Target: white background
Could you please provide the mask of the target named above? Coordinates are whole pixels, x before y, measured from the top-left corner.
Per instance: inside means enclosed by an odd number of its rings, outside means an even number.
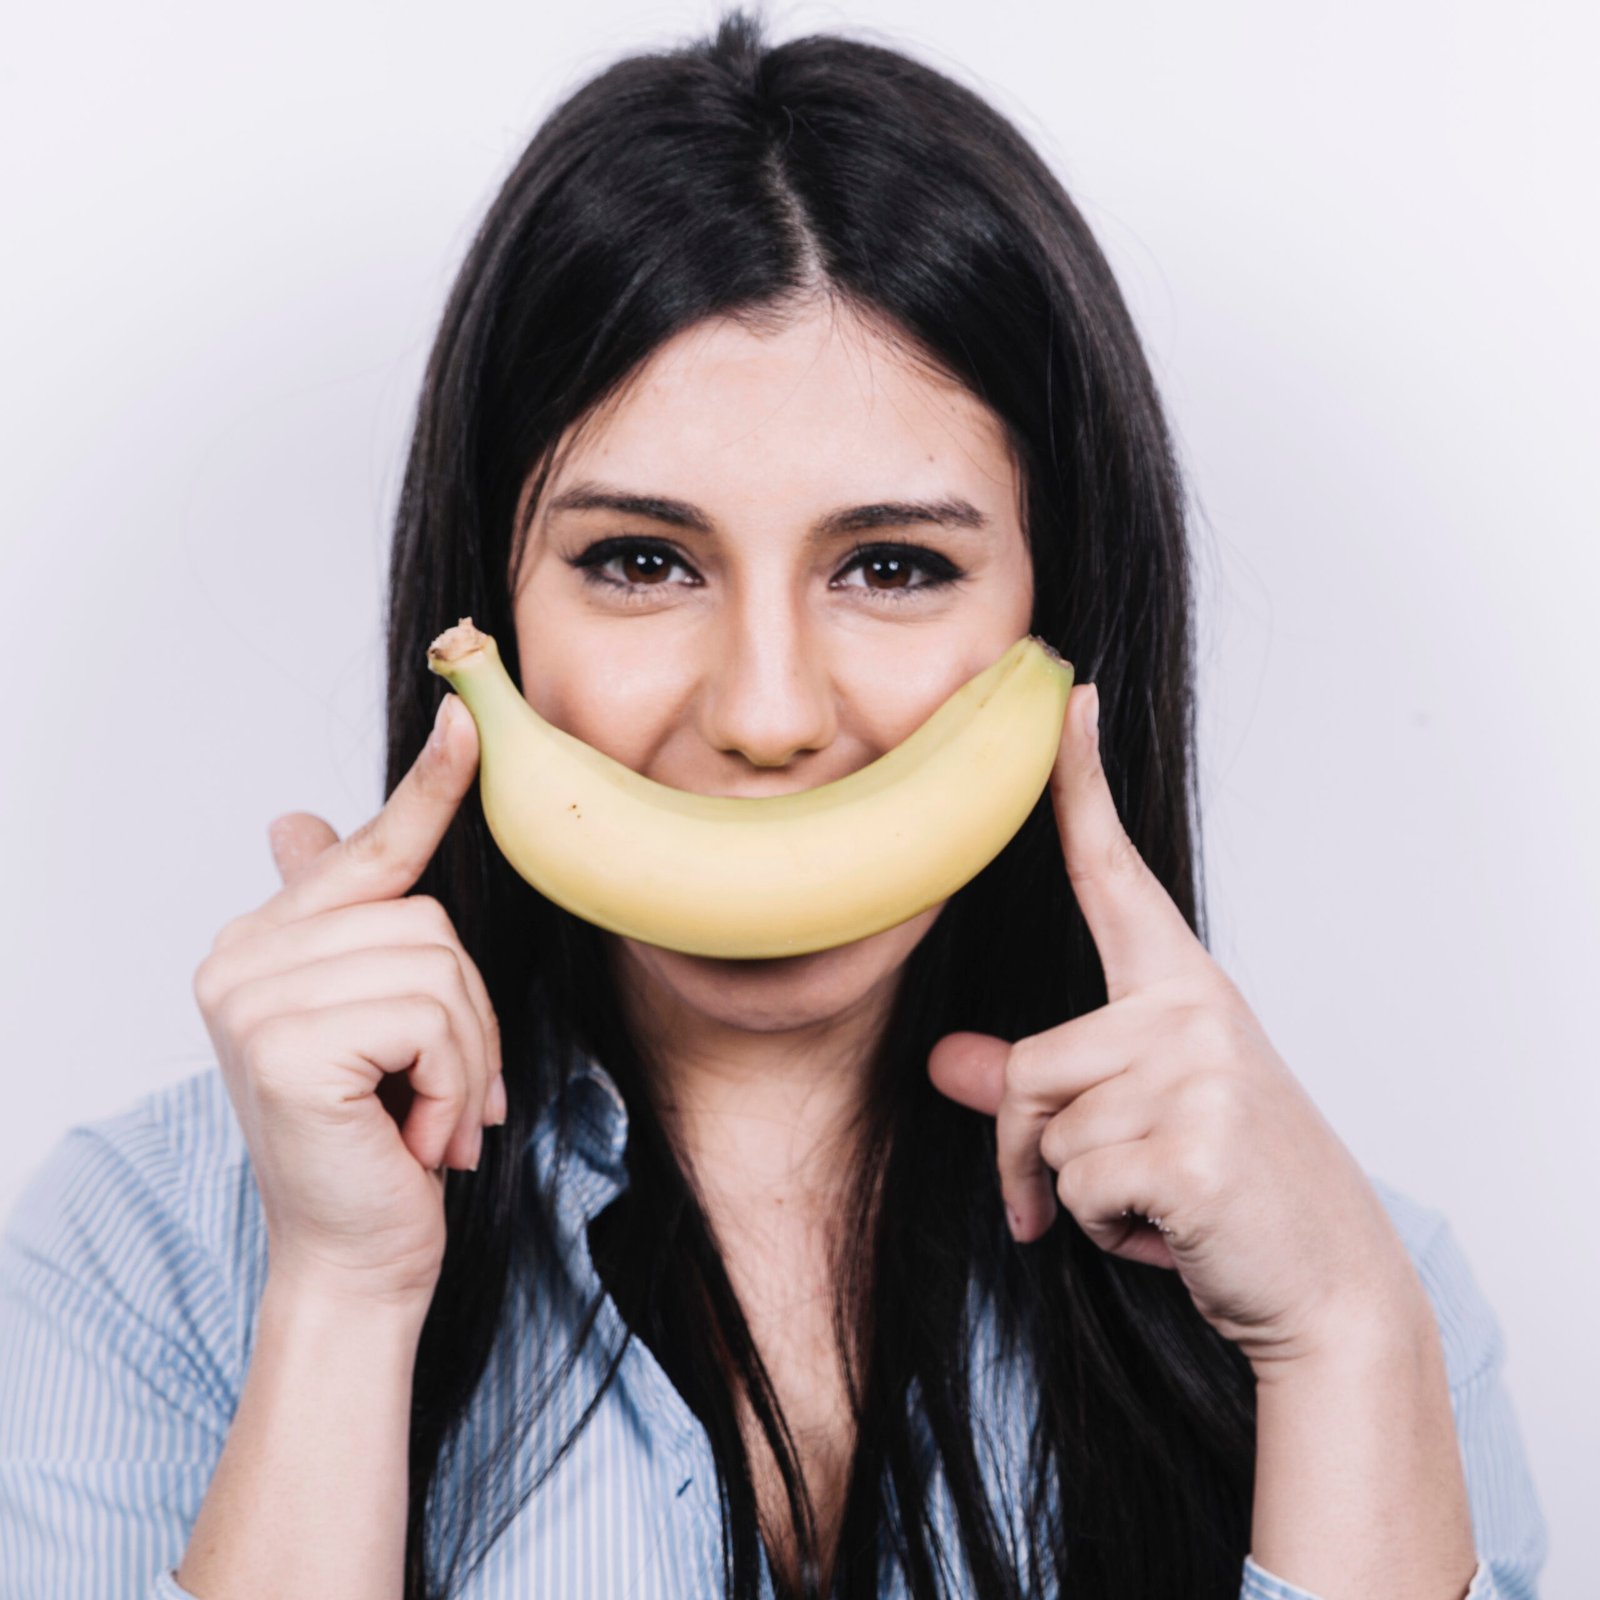
[[[1039,145],[1100,237],[1139,321],[1192,481],[1202,581],[1202,756],[1214,946],[1283,1054],[1368,1169],[1448,1216],[1508,1334],[1508,1374],[1553,1532],[1546,1600],[1593,1594],[1594,1551],[1597,1077],[1589,1011],[1600,961],[1600,790],[1592,619],[1600,581],[1596,405],[1594,8],[1573,4],[1055,4],[899,4],[777,8],[774,37],[841,28],[905,49],[983,92]],[[9,683],[5,770],[0,1214],[63,1131],[212,1062],[189,984],[218,927],[276,889],[265,828],[280,811],[308,809],[346,833],[382,802],[380,601],[402,451],[426,353],[451,275],[499,181],[554,101],[621,53],[707,31],[711,4],[407,5],[294,0],[246,21],[239,7],[91,2],[14,16],[0,74],[6,248],[0,268],[0,378],[6,487],[0,560]]]

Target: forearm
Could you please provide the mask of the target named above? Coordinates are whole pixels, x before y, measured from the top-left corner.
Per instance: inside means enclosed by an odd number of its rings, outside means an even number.
[[[402,1593],[407,1503],[409,1419],[413,1370],[423,1316],[296,1292],[269,1279],[260,1308],[253,1356],[227,1440],[193,1529],[177,1582],[200,1600],[289,1600],[311,1595],[338,1595],[343,1600],[398,1600]]]
[[[1389,1600],[1463,1600],[1476,1565],[1471,1517],[1438,1327],[1420,1284],[1402,1296],[1412,1313],[1369,1322],[1317,1354],[1258,1371],[1257,1465],[1252,1528],[1253,1559],[1274,1575],[1329,1600],[1361,1600],[1380,1592]]]

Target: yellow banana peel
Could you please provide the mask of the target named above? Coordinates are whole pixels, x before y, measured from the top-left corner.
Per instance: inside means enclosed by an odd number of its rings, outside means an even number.
[[[802,954],[847,944],[901,923],[952,895],[994,859],[1019,829],[1046,787],[1056,758],[1074,669],[1043,640],[1028,634],[956,690],[905,740],[862,769],[808,790],[763,797],[706,796],[673,788],[645,777],[540,717],[507,673],[494,639],[463,618],[429,645],[428,666],[452,685],[476,721],[480,748],[479,790],[489,831],[510,865],[534,888],[569,911],[609,931],[683,953],[720,958],[770,958]]]

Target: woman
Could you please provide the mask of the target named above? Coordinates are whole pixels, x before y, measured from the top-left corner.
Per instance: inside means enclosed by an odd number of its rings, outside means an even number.
[[[1499,1333],[1441,1219],[1364,1177],[1203,947],[1194,855],[1190,588],[1180,485],[1148,368],[1108,267],[1068,197],[1017,133],[969,91],[895,53],[821,36],[769,49],[737,11],[700,47],[619,62],[554,113],[503,187],[462,268],[428,367],[399,513],[390,587],[388,803],[350,839],[299,813],[273,830],[282,891],[223,929],[194,982],[221,1067],[67,1139],[30,1190],[6,1240],[0,1559],[11,1594],[449,1596],[947,1595],[1504,1597],[1532,1594],[1544,1533],[1498,1373]],[[463,614],[496,637],[511,674],[544,717],[663,784],[703,793],[763,795],[813,788],[876,760],[1025,631],[1047,638],[1078,670],[1048,795],[992,865],[947,901],[869,939],[786,961],[709,961],[604,933],[531,891],[498,855],[478,806],[476,729],[450,696],[434,729],[427,643]]]

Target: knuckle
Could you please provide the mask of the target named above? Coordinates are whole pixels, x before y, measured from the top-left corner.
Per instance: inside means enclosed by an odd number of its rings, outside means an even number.
[[[1187,1140],[1179,1144],[1173,1158],[1174,1169],[1186,1195],[1194,1202],[1205,1203],[1220,1195],[1224,1182],[1220,1161],[1213,1145],[1207,1141]]]
[[[1066,1163],[1057,1171],[1055,1184],[1057,1196],[1064,1208],[1074,1212],[1085,1203],[1088,1191],[1090,1158],[1086,1154]]]
[[[454,945],[442,942],[429,942],[419,947],[424,957],[429,963],[441,991],[455,991],[461,988],[462,973],[458,951]]]
[[[1068,1155],[1068,1130],[1061,1117],[1057,1117],[1047,1124],[1041,1136],[1039,1146],[1040,1156],[1050,1168],[1059,1172],[1065,1163]]]
[[[1133,874],[1142,874],[1149,870],[1125,829],[1119,826],[1107,841],[1075,846],[1069,849],[1066,856],[1069,873],[1075,879],[1090,882],[1115,882]]]
[[[428,1035],[436,1044],[452,1038],[454,1031],[453,1019],[449,1005],[438,996],[429,994],[419,997],[423,1007],[423,1025]]]
[[[224,992],[220,969],[216,962],[214,946],[213,954],[202,960],[195,969],[191,985],[193,997],[200,1011],[209,1017],[216,1013]]]
[[[234,1036],[254,1084],[262,1093],[269,1095],[286,1089],[293,1079],[293,1063],[304,1055],[303,1029],[297,1016],[279,1014],[242,1027]]]
[[[1034,1037],[1030,1036],[1014,1043],[1008,1054],[1003,1073],[1005,1095],[1020,1102],[1030,1102],[1037,1099],[1043,1086],[1045,1065]]]
[[[219,1035],[233,1042],[236,1048],[242,1046],[252,1032],[252,1025],[244,1014],[238,990],[218,1000],[213,1010],[209,1013],[212,1024]]]
[[[379,817],[370,817],[351,832],[343,842],[344,855],[357,866],[374,864],[383,859],[385,853],[384,832],[379,825]]]
[[[1236,1030],[1231,1017],[1223,1008],[1211,1003],[1192,1005],[1184,1015],[1182,1027],[1186,1051],[1193,1058],[1210,1062],[1227,1060],[1232,1056],[1236,1043]]]
[[[215,955],[227,949],[245,937],[250,929],[252,920],[250,913],[243,913],[227,921],[217,932],[212,943],[211,954]]]
[[[444,906],[435,896],[425,893],[406,895],[404,902],[407,908],[407,914],[416,920],[423,932],[431,932],[439,943],[453,942],[456,936],[454,926]]]
[[[1119,877],[1147,870],[1143,859],[1124,827],[1117,827],[1105,847],[1104,864],[1107,874]]]
[[[1212,1125],[1230,1118],[1235,1108],[1237,1091],[1233,1079],[1218,1071],[1202,1071],[1190,1074],[1178,1087],[1175,1094],[1175,1108],[1185,1125]]]

